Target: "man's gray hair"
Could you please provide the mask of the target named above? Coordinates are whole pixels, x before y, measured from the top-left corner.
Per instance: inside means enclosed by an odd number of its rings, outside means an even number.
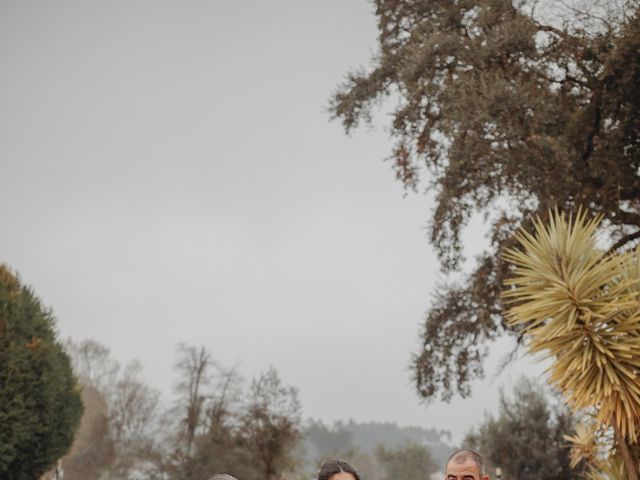
[[[473,450],[469,449],[461,449],[454,452],[448,459],[445,465],[445,473],[448,466],[451,462],[455,462],[457,464],[461,464],[465,463],[470,460],[476,465],[480,476],[485,476],[485,468],[484,461],[481,455],[477,452]]]
[[[216,474],[209,480],[237,480],[236,478],[231,475],[227,474]]]

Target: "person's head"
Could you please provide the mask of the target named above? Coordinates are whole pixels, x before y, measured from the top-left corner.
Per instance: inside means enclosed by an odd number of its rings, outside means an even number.
[[[490,480],[485,471],[484,462],[480,454],[472,450],[466,449],[455,451],[448,459],[445,468],[445,480]]]
[[[331,460],[323,463],[320,468],[318,473],[317,480],[360,480],[359,476],[353,467],[347,462],[340,460]]]
[[[236,478],[228,474],[217,474],[208,480],[237,480]]]

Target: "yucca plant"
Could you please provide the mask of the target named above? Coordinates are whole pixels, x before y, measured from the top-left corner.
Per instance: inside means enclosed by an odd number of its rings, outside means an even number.
[[[628,444],[637,443],[640,432],[640,259],[638,252],[608,253],[597,246],[597,235],[600,218],[588,218],[583,211],[574,217],[551,211],[547,225],[538,218],[534,223],[534,232],[519,231],[516,236],[519,246],[506,252],[503,257],[512,265],[513,275],[505,284],[504,298],[508,308],[507,321],[526,336],[530,351],[541,353],[552,360],[549,370],[549,380],[561,389],[569,405],[576,411],[593,410],[597,426],[613,428],[618,449],[627,467],[629,479],[638,480],[637,462],[631,455]]]
[[[593,422],[583,422],[576,424],[574,435],[564,435],[564,439],[570,442],[571,446],[570,457],[570,466],[574,468],[583,461],[590,465],[594,465],[600,462],[601,459],[609,457],[608,452],[604,452],[603,445],[601,441],[602,436],[598,434],[603,430],[596,428]]]
[[[632,477],[626,474],[628,473],[623,460],[617,454],[605,460],[600,461],[590,467],[587,473],[587,480],[627,480]]]
[[[588,465],[584,475],[587,480],[628,480],[628,476],[624,461],[620,453],[612,448],[613,439],[611,427],[597,425],[592,416],[587,416],[576,427],[573,435],[567,435],[563,437],[571,443],[570,465],[574,468],[583,461]]]

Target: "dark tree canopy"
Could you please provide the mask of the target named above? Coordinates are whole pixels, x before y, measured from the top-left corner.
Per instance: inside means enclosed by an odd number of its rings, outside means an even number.
[[[500,253],[510,244],[513,230],[527,225],[535,214],[544,218],[551,207],[572,211],[581,206],[605,217],[613,248],[627,247],[640,236],[640,19],[637,1],[593,3],[587,12],[556,1],[538,5],[529,1],[483,0],[374,0],[380,45],[369,70],[350,73],[331,98],[331,112],[350,130],[371,119],[372,109],[387,97],[397,102],[392,114],[391,132],[396,141],[391,157],[396,176],[409,190],[428,189],[437,196],[430,220],[430,237],[446,273],[459,269],[463,255],[461,232],[473,214],[489,212],[491,247],[478,260],[476,270],[459,283],[440,286],[421,333],[423,347],[412,359],[417,389],[422,398],[450,398],[453,393],[468,396],[470,381],[482,376],[487,341],[509,330],[503,321],[500,294],[506,269]],[[545,22],[539,12],[562,4],[564,15]]]
[[[38,478],[70,449],[83,409],[79,390],[71,368],[69,358],[56,338],[53,315],[42,306],[31,290],[23,286],[15,276],[4,266],[0,266],[0,478],[16,480],[30,480]]]

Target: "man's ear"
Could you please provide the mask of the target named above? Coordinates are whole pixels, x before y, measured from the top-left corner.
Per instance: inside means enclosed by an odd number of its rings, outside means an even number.
[[[488,475],[484,475],[482,478],[482,480],[490,480],[490,477]]]

